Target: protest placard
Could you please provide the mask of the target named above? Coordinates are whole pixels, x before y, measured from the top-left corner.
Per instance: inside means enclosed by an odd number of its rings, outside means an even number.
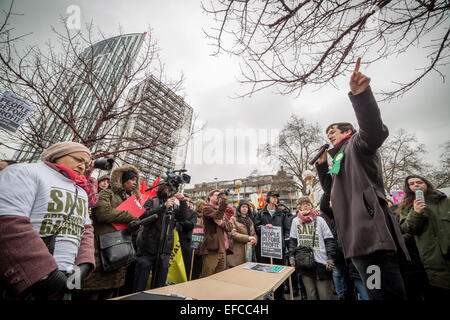
[[[0,98],[0,128],[15,134],[34,110],[35,106],[19,97],[15,96],[10,92],[6,91]]]
[[[192,236],[191,247],[193,249],[199,249],[199,248],[202,243],[204,239],[204,230],[201,226],[197,225],[193,228],[192,232]]]
[[[261,256],[265,257],[269,257],[277,259],[282,259],[282,234],[281,227],[272,226],[271,228],[263,226],[261,228]]]

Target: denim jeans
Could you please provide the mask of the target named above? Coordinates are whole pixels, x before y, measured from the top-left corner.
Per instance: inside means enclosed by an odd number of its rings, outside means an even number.
[[[150,270],[154,271],[155,264],[157,256],[141,256],[136,258],[136,264],[134,280],[133,285],[133,292],[139,292],[145,290],[149,278]],[[155,288],[158,288],[164,286],[166,282],[169,267],[170,259],[170,255],[165,255],[163,260],[159,267],[159,270],[156,281]]]
[[[406,292],[397,257],[394,252],[382,251],[378,251],[374,253],[366,256],[352,258],[352,261],[361,277],[362,282],[366,287],[368,296],[370,300],[406,300]],[[379,288],[370,286],[368,288],[368,278],[370,283],[375,279],[374,283],[379,282]],[[379,274],[372,270],[380,270]]]
[[[367,293],[367,289],[366,287],[360,279],[354,279],[354,285],[358,294],[359,295],[358,300],[369,300],[369,297]]]
[[[348,269],[344,264],[336,264],[333,269],[333,280],[338,297],[342,300],[346,299],[350,299],[352,295],[353,287],[352,287]]]

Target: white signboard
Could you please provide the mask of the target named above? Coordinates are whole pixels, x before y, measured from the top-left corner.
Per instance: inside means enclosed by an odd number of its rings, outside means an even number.
[[[18,97],[7,91],[0,98],[0,128],[15,134],[21,126],[31,114],[34,110],[35,106],[19,97]]]
[[[272,226],[272,228],[261,226],[261,256],[266,257],[271,257],[277,259],[282,259],[282,232],[281,227]]]

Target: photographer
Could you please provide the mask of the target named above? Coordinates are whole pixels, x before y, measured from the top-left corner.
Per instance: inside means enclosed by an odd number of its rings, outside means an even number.
[[[150,272],[152,269],[152,276],[157,278],[152,280],[152,289],[164,286],[166,281],[169,267],[170,255],[173,249],[174,243],[174,235],[175,219],[179,222],[184,222],[187,215],[188,207],[183,195],[177,192],[173,197],[167,184],[162,184],[157,188],[156,197],[150,199],[145,202],[144,207],[146,211],[139,219],[143,219],[157,214],[158,218],[153,222],[145,225],[137,239],[137,253],[135,274],[133,286],[133,292],[145,291]],[[176,199],[180,202],[179,206],[176,202]]]
[[[204,228],[204,241],[200,248],[200,255],[202,255],[202,277],[206,277],[225,270],[226,266],[226,255],[229,250],[229,245],[228,232],[232,232],[232,224],[225,215],[225,211],[227,207],[227,193],[223,190],[213,190],[208,197],[209,203],[205,204],[202,213]]]

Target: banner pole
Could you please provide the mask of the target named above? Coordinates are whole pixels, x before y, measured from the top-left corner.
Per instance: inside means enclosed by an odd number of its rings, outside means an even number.
[[[192,249],[192,253],[191,266],[190,271],[189,280],[190,282],[192,278],[192,274],[194,259],[194,255],[195,249]]]

